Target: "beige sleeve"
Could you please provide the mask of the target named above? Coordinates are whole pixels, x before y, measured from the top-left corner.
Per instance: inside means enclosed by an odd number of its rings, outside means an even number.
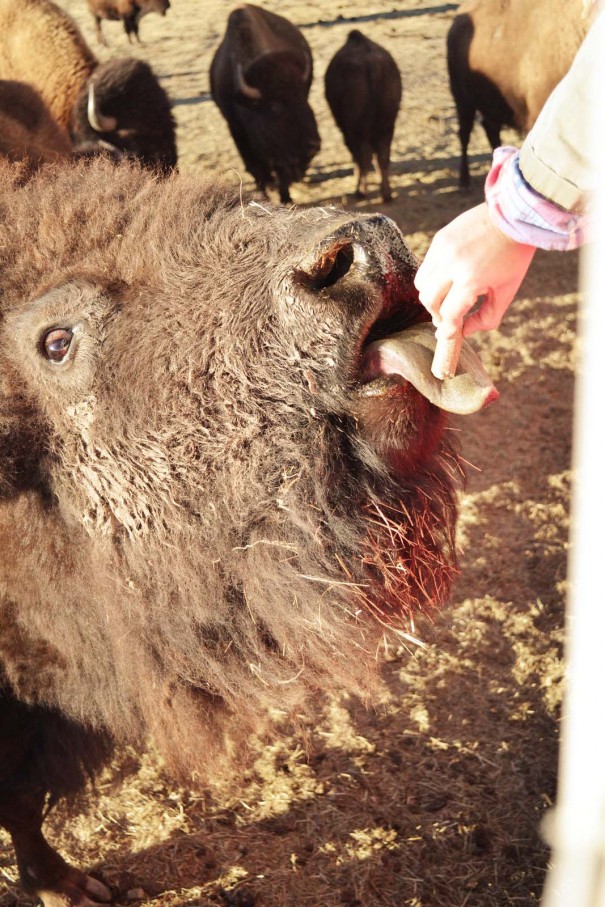
[[[594,75],[598,53],[605,53],[605,12],[598,16],[577,53],[567,74],[551,94],[521,148],[519,166],[524,178],[534,190],[565,210],[576,212],[582,209],[584,199],[591,188],[592,174],[588,154],[591,105],[604,100],[594,96]]]

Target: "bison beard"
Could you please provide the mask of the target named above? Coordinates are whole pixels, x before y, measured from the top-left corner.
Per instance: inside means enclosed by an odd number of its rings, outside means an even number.
[[[267,732],[270,708],[298,709],[319,690],[341,688],[365,694],[378,684],[375,652],[387,625],[401,626],[414,611],[445,601],[455,570],[453,481],[459,462],[443,442],[443,407],[460,409],[455,378],[452,393],[427,377],[431,355],[416,340],[433,334],[413,289],[414,261],[394,224],[380,216],[352,218],[341,211],[273,209],[240,202],[239,190],[182,176],[161,182],[133,166],[96,162],[44,171],[20,188],[8,167],[0,171],[2,307],[0,355],[0,626],[0,821],[13,836],[25,888],[50,905],[104,900],[108,890],[63,863],[40,835],[44,799],[77,790],[117,743],[153,736],[176,773],[213,772],[229,751],[243,758],[250,730]],[[477,409],[495,393],[479,376]]]

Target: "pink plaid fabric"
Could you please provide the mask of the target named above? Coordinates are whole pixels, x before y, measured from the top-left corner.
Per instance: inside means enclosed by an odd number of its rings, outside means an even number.
[[[519,151],[515,148],[504,146],[495,150],[491,169],[486,180],[485,195],[490,215],[495,225],[506,235],[517,242],[543,249],[565,251],[576,249],[589,240],[590,219],[587,213],[573,214],[561,208],[534,191],[524,179],[518,164]]]

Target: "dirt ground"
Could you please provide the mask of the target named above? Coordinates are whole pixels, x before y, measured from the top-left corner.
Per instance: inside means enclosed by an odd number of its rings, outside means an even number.
[[[326,703],[324,721],[308,730],[312,756],[287,732],[279,746],[259,751],[255,770],[243,775],[237,794],[221,790],[193,794],[174,786],[153,754],[141,756],[139,771],[122,783],[103,778],[89,811],[74,819],[58,809],[48,821],[49,838],[72,861],[99,874],[114,888],[119,903],[140,903],[141,907],[285,907],[527,907],[538,903],[549,858],[540,825],[555,795],[558,721],[564,668],[561,656],[569,508],[571,432],[576,348],[577,256],[539,253],[502,329],[474,342],[500,391],[500,401],[485,412],[455,423],[468,464],[468,486],[461,498],[460,540],[462,571],[449,608],[415,629],[423,644],[394,652],[384,667],[390,694],[368,711],[347,698]],[[358,211],[384,210],[399,224],[413,250],[421,257],[438,227],[480,199],[489,157],[486,141],[477,129],[471,144],[473,188],[464,195],[457,188],[458,147],[455,114],[447,83],[444,41],[457,4],[425,0],[399,0],[397,8],[382,0],[276,0],[261,3],[301,26],[314,54],[315,76],[311,98],[323,144],[304,182],[291,189],[296,204],[342,204]],[[174,102],[181,169],[220,172],[252,189],[225,124],[209,96],[208,66],[232,6],[222,0],[174,0],[165,19],[150,14],[140,25],[144,45],[130,47],[119,23],[105,23],[108,49],[97,45],[85,0],[62,0],[101,59],[133,53],[151,63]],[[376,179],[370,199],[355,203],[352,164],[322,95],[325,66],[354,26],[392,51],[403,76],[404,98],[392,151],[395,200],[387,207],[378,200]],[[0,907],[22,907],[12,851],[0,848]]]

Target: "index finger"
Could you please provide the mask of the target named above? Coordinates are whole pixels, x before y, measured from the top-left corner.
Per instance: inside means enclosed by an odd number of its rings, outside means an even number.
[[[440,309],[444,300],[447,296],[451,289],[452,283],[451,279],[445,279],[440,275],[425,271],[418,281],[419,272],[417,272],[414,282],[418,293],[419,300],[432,316],[435,323],[440,322]]]
[[[476,289],[462,283],[452,285],[440,307],[440,320],[438,330],[438,336],[443,339],[454,337],[458,331],[462,329],[465,316],[474,307],[480,293]]]

